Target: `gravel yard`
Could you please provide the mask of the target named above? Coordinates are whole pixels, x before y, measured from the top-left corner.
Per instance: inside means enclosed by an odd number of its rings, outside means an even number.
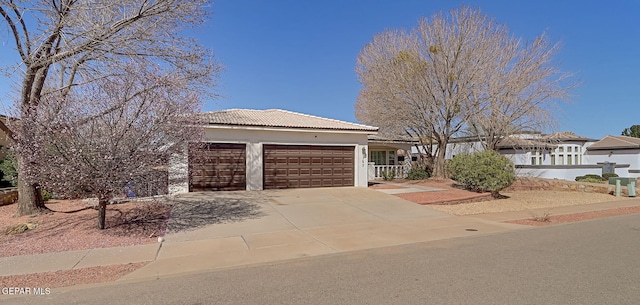
[[[624,200],[629,197],[617,197],[607,194],[596,193],[574,192],[550,191],[519,191],[510,193],[501,193],[510,198],[478,202],[449,205],[428,205],[432,208],[455,215],[470,215],[477,214],[527,210],[543,208],[552,208],[560,206],[567,206],[602,202]]]

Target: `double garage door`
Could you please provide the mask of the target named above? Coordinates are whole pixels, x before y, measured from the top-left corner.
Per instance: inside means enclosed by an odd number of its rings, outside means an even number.
[[[263,189],[350,186],[354,186],[354,147],[338,146],[292,145],[265,145],[263,147]],[[204,145],[190,147],[189,154],[189,191],[242,190],[246,189],[246,146],[242,144],[230,144],[208,143]]]

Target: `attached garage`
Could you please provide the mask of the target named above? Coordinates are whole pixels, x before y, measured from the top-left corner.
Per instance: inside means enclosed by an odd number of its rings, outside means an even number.
[[[344,186],[354,186],[354,146],[326,146],[304,145],[263,145],[264,189],[295,188],[329,187]]]
[[[216,143],[202,143],[189,146],[189,192],[204,191],[219,191],[242,190],[246,190],[246,145],[242,144]]]
[[[184,155],[174,156],[170,166],[170,193],[201,191],[250,190],[325,187],[367,187],[368,179],[368,135],[376,134],[379,128],[370,126],[309,115],[277,109],[264,110],[233,109],[227,110],[201,113],[209,123],[204,128],[204,145],[192,145]]]

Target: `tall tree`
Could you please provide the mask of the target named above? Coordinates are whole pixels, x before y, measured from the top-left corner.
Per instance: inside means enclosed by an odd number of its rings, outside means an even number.
[[[528,44],[512,37],[505,25],[498,24],[478,10],[464,6],[447,14],[441,12],[428,19],[422,18],[416,27],[408,31],[391,30],[375,35],[372,41],[363,48],[357,59],[356,71],[363,86],[356,102],[356,116],[361,121],[378,126],[391,133],[408,133],[421,139],[427,153],[434,158],[434,176],[444,176],[444,161],[447,145],[452,137],[470,131],[480,138],[487,149],[495,148],[504,137],[528,128],[539,127],[553,121],[546,107],[557,99],[565,96],[570,87],[562,86],[566,76],[556,71],[550,61],[557,49],[557,45],[551,45],[543,34]]]
[[[106,77],[123,73],[128,63],[136,58],[144,58],[179,71],[195,84],[209,86],[219,68],[213,61],[211,52],[197,44],[193,39],[182,36],[182,31],[198,25],[206,20],[208,13],[203,7],[208,4],[208,0],[164,0],[158,1],[136,0],[129,1],[109,0],[84,1],[74,0],[46,1],[42,0],[30,1],[0,0],[0,14],[9,30],[19,56],[20,90],[15,102],[20,123],[10,127],[0,121],[0,127],[13,141],[12,145],[20,152],[39,145],[31,129],[42,104],[41,100],[51,93],[62,99],[76,88]],[[30,179],[39,166],[39,161],[21,153],[17,154],[19,195],[17,215],[35,214],[46,210],[40,194],[38,181]],[[55,82],[48,80],[55,74]]]
[[[166,188],[166,180],[153,178],[157,176],[167,177],[167,163],[172,154],[182,153],[188,143],[200,140],[202,131],[199,113],[200,102],[197,95],[190,90],[183,75],[171,71],[165,72],[152,63],[143,61],[129,64],[121,75],[105,77],[68,94],[50,94],[43,97],[38,108],[34,110],[34,123],[31,128],[35,141],[40,144],[26,151],[19,151],[20,154],[39,163],[38,170],[29,172],[31,179],[39,182],[42,186],[60,196],[76,198],[98,198],[99,207],[98,228],[105,229],[106,204],[115,197],[122,197],[128,190],[138,194],[148,188],[158,189],[163,183]]]
[[[632,137],[640,138],[640,125],[632,125],[631,127],[627,128],[626,128],[622,131],[621,135]]]

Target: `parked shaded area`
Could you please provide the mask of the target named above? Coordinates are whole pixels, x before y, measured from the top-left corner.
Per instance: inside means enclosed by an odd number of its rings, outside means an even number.
[[[266,215],[261,209],[261,204],[267,204],[267,197],[260,192],[240,191],[234,192],[198,192],[178,195],[170,202],[173,206],[170,218],[167,225],[167,233],[173,233],[181,231],[197,229],[212,224],[239,222],[250,219],[254,219],[262,217]]]

